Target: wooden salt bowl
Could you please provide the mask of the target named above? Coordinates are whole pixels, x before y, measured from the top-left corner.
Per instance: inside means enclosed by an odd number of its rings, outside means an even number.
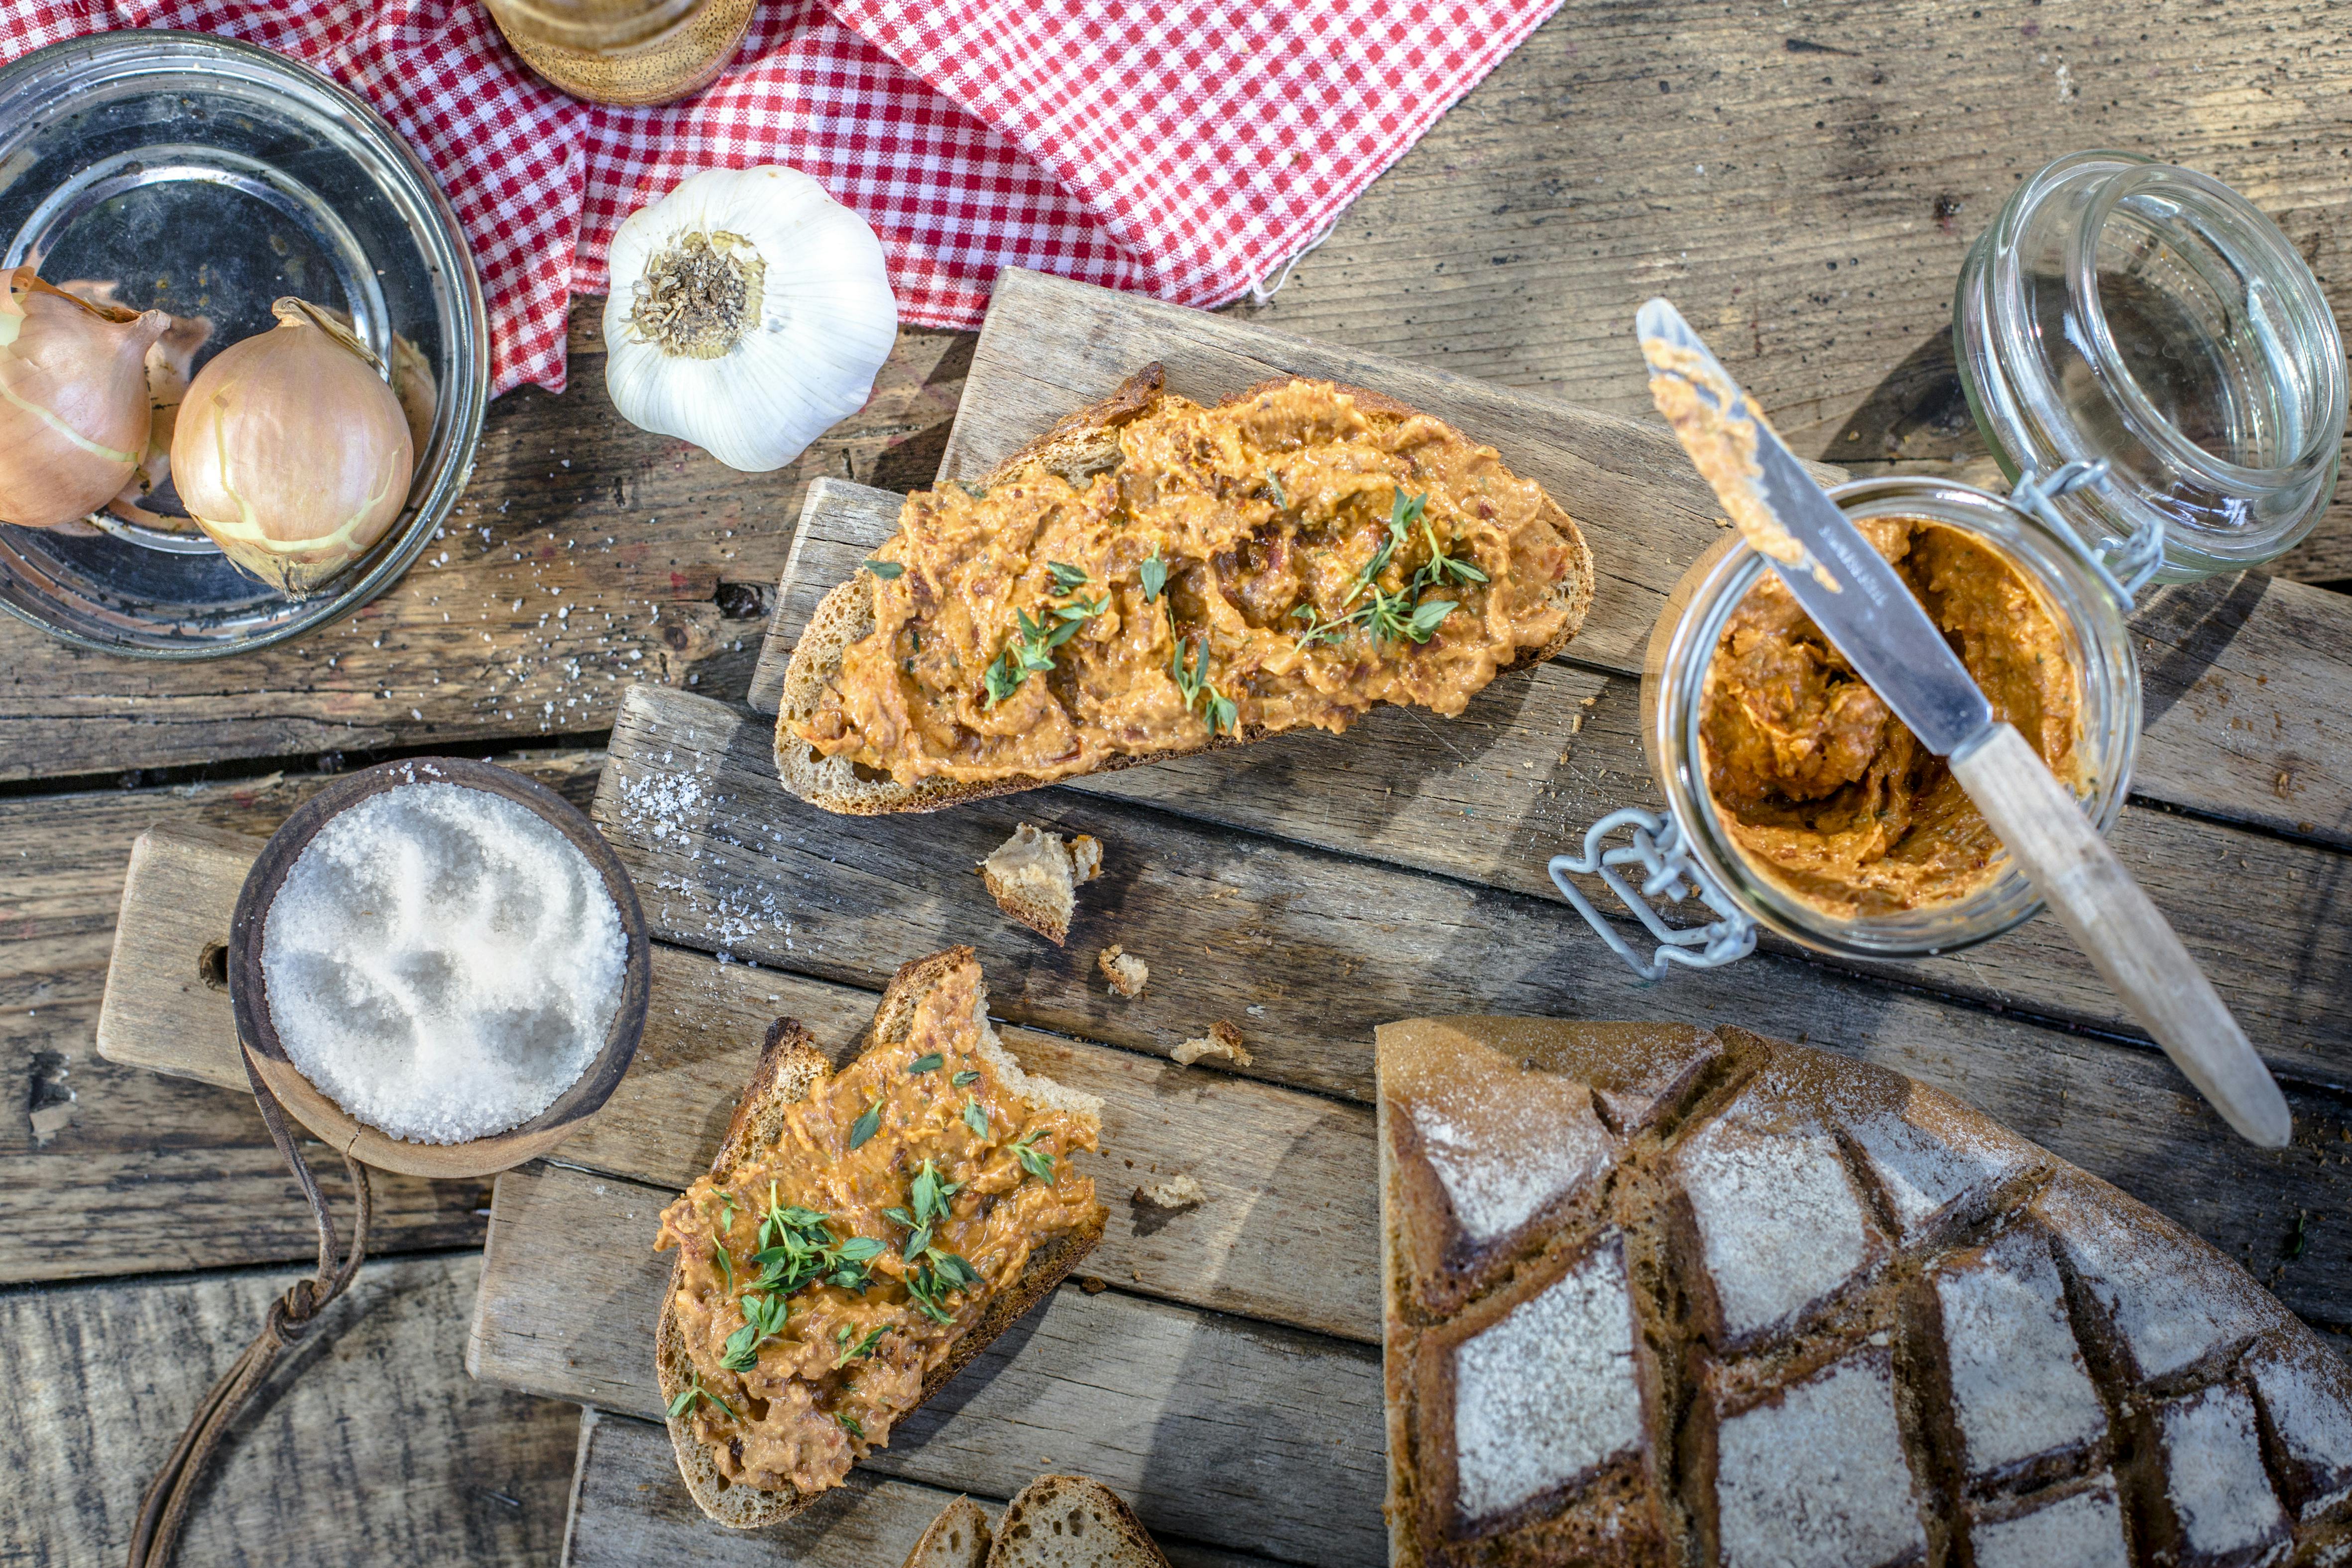
[[[349,776],[322,790],[293,813],[266,844],[244,884],[233,916],[226,957],[226,975],[239,1040],[251,1069],[304,1128],[336,1150],[383,1170],[431,1178],[477,1177],[509,1169],[551,1151],[605,1102],[628,1068],[646,1026],[650,981],[649,948],[644,918],[633,884],[611,848],[588,819],[562,797],[530,779],[493,764],[462,758],[425,757],[383,763]],[[310,1081],[288,1058],[271,1018],[262,960],[263,935],[271,906],[296,858],[331,819],[372,795],[416,783],[447,783],[495,794],[529,808],[576,846],[598,872],[619,913],[626,947],[620,1000],[604,1046],[582,1075],[541,1114],[506,1131],[457,1144],[430,1144],[398,1139],[354,1119]]]

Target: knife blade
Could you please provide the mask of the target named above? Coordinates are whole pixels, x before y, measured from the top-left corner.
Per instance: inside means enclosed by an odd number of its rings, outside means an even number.
[[[2079,801],[2013,726],[2003,722],[1907,586],[1801,466],[1766,418],[1671,304],[1655,298],[1641,308],[1636,323],[1655,402],[1743,535],[1769,562],[1810,616],[1922,743],[1948,760],[1954,776],[2065,929],[2171,1060],[2241,1135],[2263,1147],[2284,1147],[2292,1132],[2291,1113],[2274,1080],[2179,938],[2083,814]]]
[[[1652,373],[1653,395],[1748,541],[1773,562],[1801,605],[1922,743],[1939,755],[1950,755],[1992,726],[1990,703],[1904,582],[1832,502],[1681,315],[1664,299],[1643,304],[1635,323]]]

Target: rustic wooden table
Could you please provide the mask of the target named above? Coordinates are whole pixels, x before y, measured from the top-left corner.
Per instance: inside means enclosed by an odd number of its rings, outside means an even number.
[[[1211,1395],[1172,1414],[1150,1487],[1157,1524],[1203,1543],[1199,1560],[1361,1558],[1373,1311],[1331,1250],[1362,1243],[1370,1194],[1317,1184],[1359,1158],[1369,1019],[1468,1007],[1731,1017],[1888,1061],[1957,1090],[2242,1258],[2325,1331],[2352,1330],[2345,1240],[2352,1016],[2341,980],[2352,793],[2343,763],[2346,683],[2270,680],[2352,659],[2352,617],[2331,597],[2255,577],[2174,595],[2141,621],[2153,732],[2179,736],[2115,836],[2289,1083],[2296,1146],[2275,1155],[2231,1145],[2042,922],[1966,957],[1867,978],[1760,954],[1721,978],[1644,994],[1605,966],[1534,883],[1535,841],[1501,846],[1336,791],[1319,825],[1275,811],[1287,782],[1270,765],[1219,807],[1055,791],[1028,813],[1108,825],[1140,875],[1119,893],[1129,930],[1175,943],[1221,900],[1223,942],[1153,961],[1158,1010],[1120,1012],[1085,981],[1083,933],[1065,956],[989,923],[982,948],[1002,1010],[1072,1071],[1129,1085],[1128,1123],[1149,1142],[1163,1052],[1185,1024],[1262,1018],[1264,1082],[1220,1079],[1228,1184],[1201,1218],[1262,1266],[1188,1270],[1189,1240],[1122,1215],[1115,1289],[1066,1293],[964,1405],[863,1496],[919,1512],[931,1487],[1001,1495],[1029,1459],[1086,1464],[1067,1370],[1119,1345],[1138,1385]],[[443,546],[353,620],[294,647],[224,666],[146,668],[68,651],[0,625],[0,1047],[20,1110],[0,1146],[0,1357],[17,1418],[0,1436],[5,1560],[117,1560],[139,1491],[205,1389],[310,1247],[307,1217],[247,1097],[107,1061],[92,1044],[132,838],[157,821],[266,834],[318,781],[370,756],[440,750],[500,755],[588,805],[609,743],[640,765],[635,866],[714,1035],[658,1033],[649,1048],[702,1065],[715,1113],[740,1068],[740,1032],[769,1011],[850,1022],[884,974],[950,922],[987,920],[955,861],[978,821],[898,838],[895,873],[815,884],[857,947],[785,945],[739,883],[647,833],[644,811],[692,788],[757,802],[765,722],[747,707],[763,626],[811,479],[832,476],[887,489],[927,483],[946,456],[973,334],[905,332],[871,405],[791,469],[751,479],[618,422],[603,395],[593,308],[574,311],[572,389],[494,408],[473,490]],[[1965,246],[2016,182],[2048,155],[2106,144],[2213,172],[2275,215],[2351,316],[2346,89],[2352,80],[2341,6],[1570,4],[1361,199],[1258,322],[1611,411],[1639,415],[1646,401],[1624,322],[1641,298],[1671,292],[1804,450],[1858,471],[1981,460],[1950,368],[1948,292]],[[593,1477],[659,1476],[658,1431],[468,1377],[464,1364],[481,1273],[487,1184],[383,1180],[375,1261],[247,1416],[199,1505],[186,1560],[552,1561],[561,1553],[575,1452]],[[1638,782],[1627,682],[1608,661],[1553,667],[1593,700],[1557,815]],[[583,1489],[583,1550],[676,1542],[633,1484]],[[514,1179],[583,1226],[631,1235],[640,1194],[557,1171]],[[1221,1412],[1326,1388],[1299,1429],[1327,1436],[1271,1450],[1219,1429]],[[643,1414],[627,1361],[507,1378]],[[2281,578],[2352,578],[2352,504],[2341,502]],[[626,1174],[673,1183],[709,1128],[691,1125]],[[1349,1503],[1344,1517],[1268,1506],[1301,1477]],[[1023,1446],[1002,1441],[1058,1408],[1069,1426]],[[1297,1223],[1250,1191],[1299,1194]]]

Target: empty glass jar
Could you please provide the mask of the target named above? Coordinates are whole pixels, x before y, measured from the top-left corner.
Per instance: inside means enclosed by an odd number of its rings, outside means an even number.
[[[2308,533],[2333,496],[2347,413],[2347,367],[2337,326],[2312,271],[2275,224],[2242,196],[2211,177],[2122,152],[2088,152],[2057,159],[2026,180],[1972,247],[1960,272],[1953,329],[1963,384],[1979,426],[2012,482],[2027,468],[2045,473],[2072,459],[2108,458],[2111,481],[2062,498],[2059,509],[2092,544],[2165,520],[2164,582],[2254,566],[2289,551]]]

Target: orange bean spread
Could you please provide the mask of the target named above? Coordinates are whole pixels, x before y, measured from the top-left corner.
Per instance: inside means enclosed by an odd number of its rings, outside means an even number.
[[[1749,865],[1811,907],[1847,919],[1937,906],[1968,897],[2000,873],[2006,852],[1941,758],[1927,752],[1809,617],[1775,574],[1759,579],[1730,616],[1706,676],[1701,732],[1709,794]],[[2081,680],[2052,609],[2013,564],[1994,548],[1951,527],[1910,518],[1872,518],[1856,525],[1897,571],[1947,635],[1999,718],[2016,725],[2061,781],[2078,780]]]
[[[926,994],[903,1043],[877,1045],[784,1111],[777,1142],[741,1160],[726,1179],[702,1178],[664,1211],[656,1250],[681,1249],[674,1305],[695,1378],[673,1405],[731,1483],[814,1491],[835,1486],[920,1400],[925,1377],[1022,1273],[1036,1246],[1087,1225],[1097,1212],[1093,1181],[1068,1169],[1069,1152],[1097,1146],[1086,1118],[1031,1104],[1001,1053],[981,1051],[980,969],[969,963]]]
[[[1432,416],[1370,416],[1349,393],[1328,383],[1294,382],[1213,409],[1170,394],[1118,430],[1118,461],[1079,487],[1035,460],[982,491],[950,484],[908,498],[898,533],[877,552],[873,629],[846,649],[836,684],[793,731],[814,748],[910,783],[1070,777],[1129,755],[1202,746],[1214,737],[1312,726],[1337,732],[1377,702],[1416,703],[1450,716],[1521,654],[1549,645],[1579,607],[1560,588],[1582,549],[1574,527],[1537,486]]]

